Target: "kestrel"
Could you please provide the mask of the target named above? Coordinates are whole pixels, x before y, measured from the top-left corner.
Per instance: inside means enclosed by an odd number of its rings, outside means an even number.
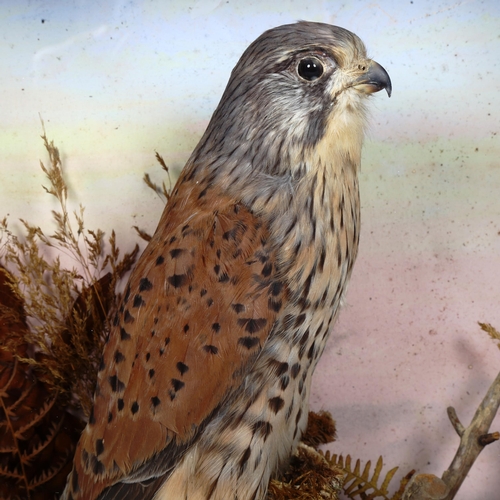
[[[364,44],[354,33],[328,24],[301,22],[268,30],[249,46],[235,67],[222,98],[204,134],[181,173],[154,234],[132,274],[118,312],[113,317],[98,376],[93,410],[79,443],[63,499],[264,500],[270,478],[284,467],[295,449],[307,423],[311,378],[338,311],[357,253],[360,226],[358,174],[366,117],[366,96],[385,88],[391,94],[391,81],[386,71],[367,56]]]

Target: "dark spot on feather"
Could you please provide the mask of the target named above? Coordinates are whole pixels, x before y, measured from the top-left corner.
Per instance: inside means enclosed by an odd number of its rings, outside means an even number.
[[[172,259],[175,259],[187,251],[186,250],[185,248],[175,248],[177,249],[173,249],[169,252]]]
[[[277,376],[280,376],[284,374],[288,371],[289,366],[287,362],[278,362],[278,363],[276,366],[275,372]]]
[[[218,333],[219,332],[221,327],[219,323],[213,323],[212,326],[212,330],[216,333]]]
[[[210,354],[216,355],[218,353],[218,349],[216,346],[212,345],[207,345],[203,346],[203,348],[204,351]]]
[[[326,249],[323,247],[321,251],[320,259],[319,262],[318,267],[320,272],[322,272],[324,268],[324,265],[326,257]]]
[[[302,311],[308,310],[311,306],[311,302],[305,296],[301,296],[298,301],[298,305],[299,305]]]
[[[309,350],[307,354],[308,359],[312,360],[313,356],[314,358],[315,350],[315,343],[314,341],[311,345]]]
[[[137,294],[134,298],[133,305],[134,308],[140,307],[144,305],[145,305],[145,303],[141,295]]]
[[[283,286],[281,282],[277,281],[276,281],[272,283],[269,290],[272,295],[275,296],[279,295],[281,293]]]
[[[172,386],[175,392],[177,392],[182,389],[185,385],[186,384],[182,381],[177,379],[172,378],[174,379],[171,379]]]
[[[120,330],[120,338],[122,341],[126,341],[131,339],[131,335],[122,327]]]
[[[112,376],[107,377],[112,391],[115,392],[122,392],[125,388],[125,384],[121,381],[118,378],[116,374]]]
[[[216,254],[218,259],[219,258],[220,260],[221,254],[221,249],[217,249]]]
[[[203,297],[207,292],[207,290],[206,289],[202,289],[200,292],[200,297]]]
[[[94,408],[93,406],[90,412],[89,419],[89,423],[90,425],[94,425],[95,423]]]
[[[104,359],[102,356],[100,362],[98,369],[98,372],[100,372],[104,370],[106,366],[104,360]]]
[[[246,308],[245,307],[243,304],[238,303],[236,304],[231,304],[232,309],[238,314],[245,311]]]
[[[96,457],[97,456],[98,456],[104,452],[104,444],[103,439],[97,439],[95,442]]]
[[[308,328],[300,338],[299,342],[301,346],[304,346],[306,343],[309,337],[309,330]]]
[[[101,461],[98,460],[96,456],[93,455],[91,458],[91,464],[92,470],[94,475],[98,476],[104,474],[105,470],[105,468]]]
[[[268,261],[269,257],[268,254],[262,251],[259,251],[255,253],[255,255],[263,265],[264,264]]]
[[[285,391],[289,383],[290,379],[288,375],[283,375],[280,380],[280,384],[281,390]]]
[[[152,289],[153,287],[152,283],[151,283],[147,277],[140,279],[139,287],[139,291],[148,291]]]
[[[188,278],[187,274],[175,274],[167,278],[167,282],[175,288],[177,288],[181,287],[186,284]]]
[[[124,315],[124,322],[127,324],[133,323],[135,319],[130,313],[128,310],[129,309],[126,309]]]
[[[274,311],[274,312],[278,312],[281,310],[282,306],[282,301],[280,300],[275,300],[271,297],[269,297],[268,302],[268,309]]]
[[[164,258],[164,257],[160,255],[160,256],[157,257],[156,262],[156,266],[163,264],[165,259]]]
[[[137,401],[135,401],[131,406],[131,412],[132,414],[136,414],[139,410],[139,405]]]
[[[251,448],[249,447],[247,447],[241,458],[239,462],[240,469],[244,469],[251,455]]]
[[[291,370],[290,370],[292,378],[295,379],[298,375],[300,371],[301,367],[302,366],[298,363],[295,363],[291,368]]]
[[[212,306],[214,301],[213,300],[212,298],[208,298],[206,302],[207,302],[207,306],[210,307]]]
[[[258,319],[248,318],[240,318],[237,322],[238,325],[245,328],[245,332],[246,331],[251,334],[255,334],[267,325],[267,319],[263,318]]]
[[[84,463],[87,468],[89,464],[89,456],[86,450],[84,449],[82,449],[82,460]]]
[[[124,303],[127,303],[128,302],[131,290],[130,285],[129,285],[126,290],[126,292],[124,298]]]
[[[254,348],[256,346],[260,343],[260,341],[258,337],[242,337],[238,339],[238,344],[243,346],[248,349]]]
[[[259,434],[263,437],[265,441],[269,435],[272,431],[273,427],[270,423],[266,421],[261,420],[255,422],[252,427],[252,432],[255,434]]]
[[[124,406],[124,400],[121,398],[120,397],[117,401],[117,407],[119,411],[123,410]]]
[[[295,424],[298,425],[299,422],[302,415],[302,410],[300,407],[299,409],[296,416],[295,420]]]
[[[154,369],[150,369],[148,373],[150,379],[152,379],[153,378],[155,374],[155,370]]]
[[[156,333],[155,330],[152,330],[151,333],[151,337],[154,337]]]
[[[160,400],[157,396],[155,396],[151,398],[151,402],[154,409],[155,408],[160,405],[161,401]]]
[[[206,195],[207,191],[208,188],[204,188],[200,193],[198,197],[198,199],[200,199]]]
[[[316,270],[314,265],[302,288],[302,295],[306,297],[309,295],[311,285],[314,274],[315,276]]]
[[[145,358],[147,363],[148,362],[149,362],[151,356],[150,352],[147,352]]]
[[[269,262],[264,265],[264,266],[261,273],[264,277],[267,277],[271,275],[273,266],[272,263]]]
[[[215,265],[213,269],[214,269],[215,274],[219,274],[220,270],[220,265],[216,264],[218,265]]]
[[[283,407],[285,403],[283,399],[281,397],[277,396],[276,397],[269,399],[268,402],[269,406],[274,413],[277,414]]]
[[[113,318],[113,326],[117,326],[119,322],[119,319],[118,314],[115,314]]]
[[[304,323],[306,317],[307,316],[303,313],[298,316],[297,317],[295,321],[294,327],[298,327]]]
[[[110,412],[108,414],[108,418],[107,420],[109,424],[113,419],[113,414],[114,413]]]
[[[182,362],[178,362],[176,365],[177,368],[181,375],[184,375],[189,369],[188,365]]]
[[[190,328],[189,325],[190,324],[185,324],[183,328],[183,332],[186,333],[188,332]]]
[[[218,281],[221,283],[225,283],[229,281],[230,279],[227,273],[225,272],[223,272],[219,277]]]
[[[125,359],[125,357],[120,351],[116,350],[114,354],[114,360],[116,364],[123,362]]]
[[[223,238],[224,240],[228,240],[230,239],[235,240],[237,235],[237,227],[233,227],[233,228],[223,233]]]

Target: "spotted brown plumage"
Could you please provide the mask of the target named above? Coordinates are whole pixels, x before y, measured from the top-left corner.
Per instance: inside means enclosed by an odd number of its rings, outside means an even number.
[[[80,441],[64,499],[166,499],[261,500],[265,497],[270,477],[283,467],[296,447],[307,422],[309,388],[313,372],[335,318],[356,257],[359,237],[359,197],[357,180],[365,122],[366,95],[385,88],[390,95],[392,83],[384,69],[366,56],[365,46],[357,36],[341,28],[319,23],[302,22],[269,30],[249,46],[234,69],[223,96],[202,139],[190,157],[172,193],[154,235],[131,276],[120,309],[110,321],[110,331],[98,377],[94,408]]]

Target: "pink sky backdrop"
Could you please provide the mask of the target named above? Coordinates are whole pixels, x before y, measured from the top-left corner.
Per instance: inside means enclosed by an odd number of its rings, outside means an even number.
[[[356,32],[365,42],[370,55],[387,69],[394,83],[391,100],[381,93],[373,96],[371,125],[364,150],[361,177],[362,205],[361,247],[344,309],[313,380],[312,408],[331,410],[339,427],[339,442],[330,448],[335,452],[347,452],[365,461],[383,455],[387,469],[401,464],[401,474],[412,468],[441,475],[453,456],[459,441],[446,417],[446,407],[453,404],[466,425],[500,368],[500,352],[476,323],[485,320],[500,329],[500,175],[499,104],[500,4],[497,0],[443,1],[306,1],[132,0],[85,0],[50,1],[4,0],[0,6],[0,88],[2,99],[0,146],[3,153],[0,182],[1,217],[7,215],[14,230],[20,216],[49,229],[52,201],[40,186],[46,183],[37,161],[46,158],[40,138],[42,116],[48,135],[62,151],[73,206],[85,204],[88,229],[116,230],[124,250],[135,242],[134,224],[153,232],[163,205],[140,180],[147,170],[158,180],[162,179],[153,154],[158,150],[175,172],[180,169],[201,135],[223,91],[231,70],[246,46],[267,28],[301,19],[334,23]],[[485,448],[456,498],[460,500],[498,500],[500,488],[500,447],[498,443]],[[498,416],[491,430],[500,430]]]

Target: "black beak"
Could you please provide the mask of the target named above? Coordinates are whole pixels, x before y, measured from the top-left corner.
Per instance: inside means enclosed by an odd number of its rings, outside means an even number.
[[[390,98],[392,91],[392,84],[389,76],[386,70],[376,62],[372,60],[369,64],[368,68],[365,73],[356,79],[353,86],[360,90],[370,94],[385,89]]]

